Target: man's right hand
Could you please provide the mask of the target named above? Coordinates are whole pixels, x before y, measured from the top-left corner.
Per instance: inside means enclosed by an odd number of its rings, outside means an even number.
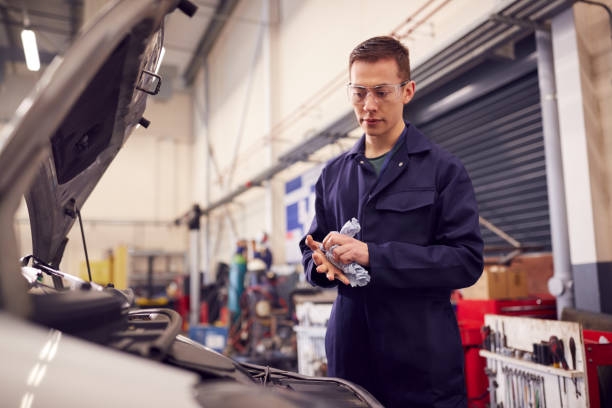
[[[322,243],[315,241],[311,235],[307,235],[305,242],[312,251],[312,256],[313,262],[317,265],[316,270],[317,272],[326,274],[328,280],[332,281],[336,278],[346,285],[351,283],[345,274],[328,260],[320,248]]]

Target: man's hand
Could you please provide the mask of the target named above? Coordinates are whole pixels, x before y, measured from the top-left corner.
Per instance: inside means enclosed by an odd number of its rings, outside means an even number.
[[[336,232],[331,232],[323,239],[323,246],[326,251],[329,251],[333,246],[337,246],[332,251],[334,259],[338,262],[344,264],[348,264],[354,262],[365,267],[369,266],[369,253],[367,244],[352,237]]]
[[[326,274],[328,280],[332,281],[335,279],[339,280],[347,286],[350,282],[346,275],[339,269],[335,266],[327,259],[325,255],[320,249],[320,243],[314,240],[311,235],[308,235],[305,241],[309,248],[313,251],[312,256],[313,262],[317,265],[316,270],[318,273],[322,273]]]

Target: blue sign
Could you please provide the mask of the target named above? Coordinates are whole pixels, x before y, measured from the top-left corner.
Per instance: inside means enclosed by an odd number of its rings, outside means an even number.
[[[286,231],[285,243],[286,263],[297,263],[301,262],[301,253],[299,249],[299,242],[308,230],[314,217],[315,185],[323,167],[322,164],[309,170],[300,176],[285,183]]]

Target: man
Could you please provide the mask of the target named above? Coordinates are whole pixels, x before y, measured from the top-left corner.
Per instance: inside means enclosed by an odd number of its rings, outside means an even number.
[[[256,239],[251,241],[251,247],[254,259],[260,259],[265,263],[266,267],[266,271],[270,271],[272,264],[273,258],[272,253],[269,247],[269,238],[267,232],[261,232],[257,234]]]
[[[450,293],[454,289],[472,285],[482,273],[483,261],[477,206],[470,178],[459,160],[430,141],[413,126],[403,121],[403,108],[415,95],[415,83],[411,81],[408,50],[392,37],[374,37],[358,45],[350,54],[348,95],[364,134],[352,149],[329,162],[323,170],[316,185],[315,216],[308,235],[300,242],[306,276],[311,284],[326,287],[338,285],[338,295],[333,307],[326,334],[326,349],[329,375],[351,380],[367,389],[387,407],[467,407],[463,367],[463,353],[458,326],[450,301]],[[331,249],[335,261],[345,264],[356,262],[368,270],[371,278],[368,285],[351,287],[346,276],[325,257],[320,245],[327,251]],[[354,216],[359,222],[362,230],[353,238],[336,232]]]
[[[234,324],[239,318],[241,313],[240,302],[244,289],[244,282],[247,269],[247,257],[248,259],[247,242],[245,239],[239,239],[236,244],[236,249],[235,253],[232,257],[229,274],[228,301],[228,308],[230,312],[230,324]]]

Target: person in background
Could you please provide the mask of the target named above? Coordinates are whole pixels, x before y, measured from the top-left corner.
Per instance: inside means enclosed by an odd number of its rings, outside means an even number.
[[[269,274],[272,263],[272,253],[268,246],[268,236],[266,232],[257,233],[256,239],[251,240],[251,248],[252,260],[249,264],[249,276],[248,280],[250,286],[254,286],[262,284],[267,281],[267,275]]]
[[[253,254],[253,259],[260,259],[264,262],[266,266],[266,270],[269,271],[271,267],[273,260],[272,252],[269,247],[269,238],[267,232],[260,232],[256,238],[256,240],[252,240],[251,243]]]
[[[315,186],[315,216],[308,233],[300,242],[306,279],[312,284],[323,287],[338,286],[338,294],[333,306],[326,333],[326,352],[328,360],[328,375],[347,379],[366,388],[386,407],[467,407],[460,333],[450,300],[451,290],[473,285],[481,275],[483,267],[483,242],[480,234],[478,208],[470,178],[460,160],[429,140],[414,126],[403,119],[404,106],[415,96],[415,84],[410,77],[409,51],[393,37],[373,37],[358,45],[350,54],[348,96],[364,134],[354,147],[326,164]],[[356,263],[368,270],[371,280],[363,286],[350,286],[347,277],[326,258],[324,251],[332,251],[333,259],[343,264]],[[344,224],[355,216],[362,228],[354,237],[338,233]]]
[[[240,303],[241,296],[244,291],[244,283],[247,270],[247,255],[248,249],[246,240],[241,239],[236,242],[236,250],[231,261],[229,275],[228,300],[228,308],[230,312],[230,319],[231,323],[235,322],[240,315],[241,312]]]

